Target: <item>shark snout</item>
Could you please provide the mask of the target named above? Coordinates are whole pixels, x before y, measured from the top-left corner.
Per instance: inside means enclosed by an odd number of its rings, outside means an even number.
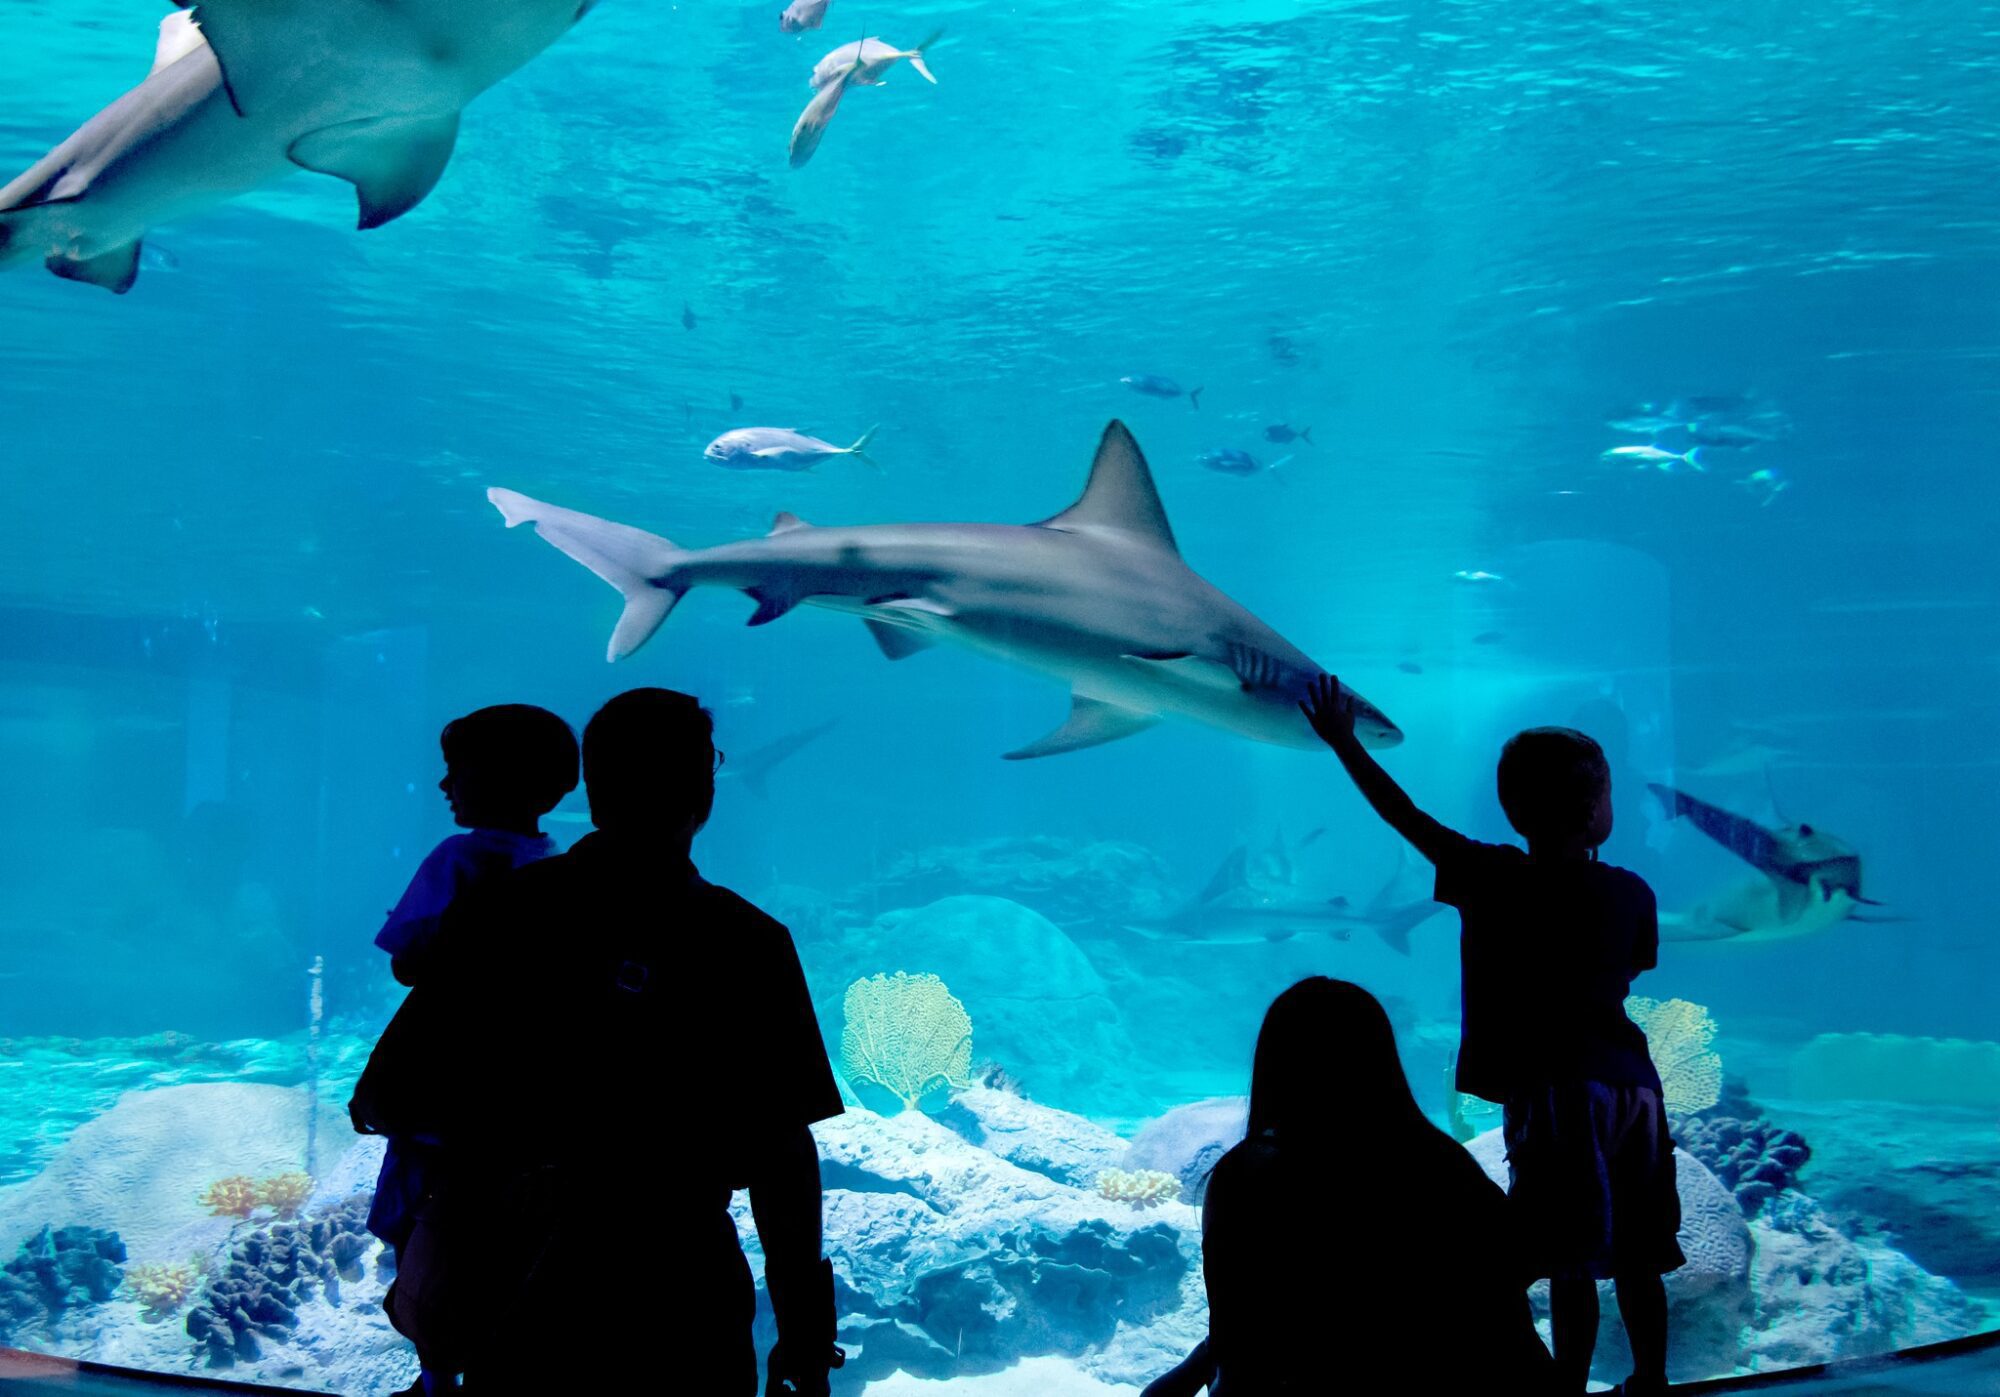
[[[1395,746],[1403,742],[1404,734],[1384,713],[1369,701],[1356,694],[1354,702],[1355,730],[1366,746],[1377,749]]]

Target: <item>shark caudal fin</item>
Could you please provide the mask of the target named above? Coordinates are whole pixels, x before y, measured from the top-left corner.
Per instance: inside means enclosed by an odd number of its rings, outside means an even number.
[[[509,529],[527,523],[545,540],[619,590],[626,602],[608,647],[607,660],[615,662],[635,652],[653,635],[687,589],[667,580],[686,553],[664,538],[624,525],[543,503],[507,489],[488,489],[487,498],[500,511]]]
[[[882,469],[879,463],[868,454],[868,447],[879,430],[880,423],[870,427],[846,452],[875,470]]]
[[[1205,391],[1202,387],[1198,387],[1191,390],[1188,395],[1192,409],[1199,410],[1201,394]]]
[[[933,32],[918,45],[905,52],[903,56],[915,71],[927,81],[935,85],[937,80],[925,63],[925,53],[943,37],[944,30],[940,29]]]

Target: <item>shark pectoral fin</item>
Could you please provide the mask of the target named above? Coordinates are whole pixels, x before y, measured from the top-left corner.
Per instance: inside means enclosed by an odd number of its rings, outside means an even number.
[[[59,255],[50,257],[45,262],[47,269],[57,277],[98,286],[120,295],[130,291],[138,276],[142,242],[137,240],[124,246],[91,258],[81,259]]]
[[[1039,740],[1005,755],[1006,760],[1023,760],[1060,754],[1105,744],[1132,735],[1156,724],[1158,717],[1079,695],[1073,695],[1072,710],[1064,724]]]
[[[935,639],[926,633],[877,620],[864,618],[864,624],[886,658],[893,661],[900,660],[930,648],[936,644]]]
[[[456,112],[443,117],[421,120],[368,119],[325,128],[299,138],[288,151],[292,161],[303,168],[348,180],[357,188],[360,210],[358,227],[363,230],[379,227],[410,211],[428,195],[440,179],[454,151],[460,121]]]

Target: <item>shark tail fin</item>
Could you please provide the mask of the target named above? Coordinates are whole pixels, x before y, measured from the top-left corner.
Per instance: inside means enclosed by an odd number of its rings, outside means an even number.
[[[926,52],[942,38],[945,31],[941,28],[929,35],[918,45],[907,51],[904,56],[915,71],[927,81],[935,85],[937,80],[926,64],[925,59]]]
[[[1298,435],[1300,439],[1310,445],[1317,445],[1313,441],[1311,434],[1311,428],[1307,427],[1299,431]]]
[[[653,635],[688,588],[673,578],[686,552],[665,539],[634,528],[537,501],[513,491],[495,488],[486,493],[510,528],[529,523],[542,538],[620,591],[626,603],[610,642],[606,659],[614,662],[635,652]]]
[[[868,453],[868,447],[879,430],[880,424],[872,425],[846,452],[876,470],[882,469],[879,463]]]
[[[1200,398],[1204,389],[1200,387],[1191,390],[1188,395],[1192,409],[1199,410],[1200,404]]]

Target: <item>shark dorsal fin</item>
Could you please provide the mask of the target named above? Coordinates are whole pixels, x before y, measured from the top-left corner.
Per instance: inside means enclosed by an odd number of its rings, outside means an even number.
[[[1248,849],[1243,846],[1236,846],[1226,857],[1196,900],[1197,904],[1205,904],[1248,885]]]
[[[1177,545],[1149,468],[1133,436],[1120,420],[1109,423],[1097,450],[1083,495],[1070,508],[1043,522],[1043,526],[1060,529],[1085,527],[1115,530],[1177,555]]]
[[[768,536],[775,536],[810,527],[805,521],[789,511],[781,511],[775,517]]]

